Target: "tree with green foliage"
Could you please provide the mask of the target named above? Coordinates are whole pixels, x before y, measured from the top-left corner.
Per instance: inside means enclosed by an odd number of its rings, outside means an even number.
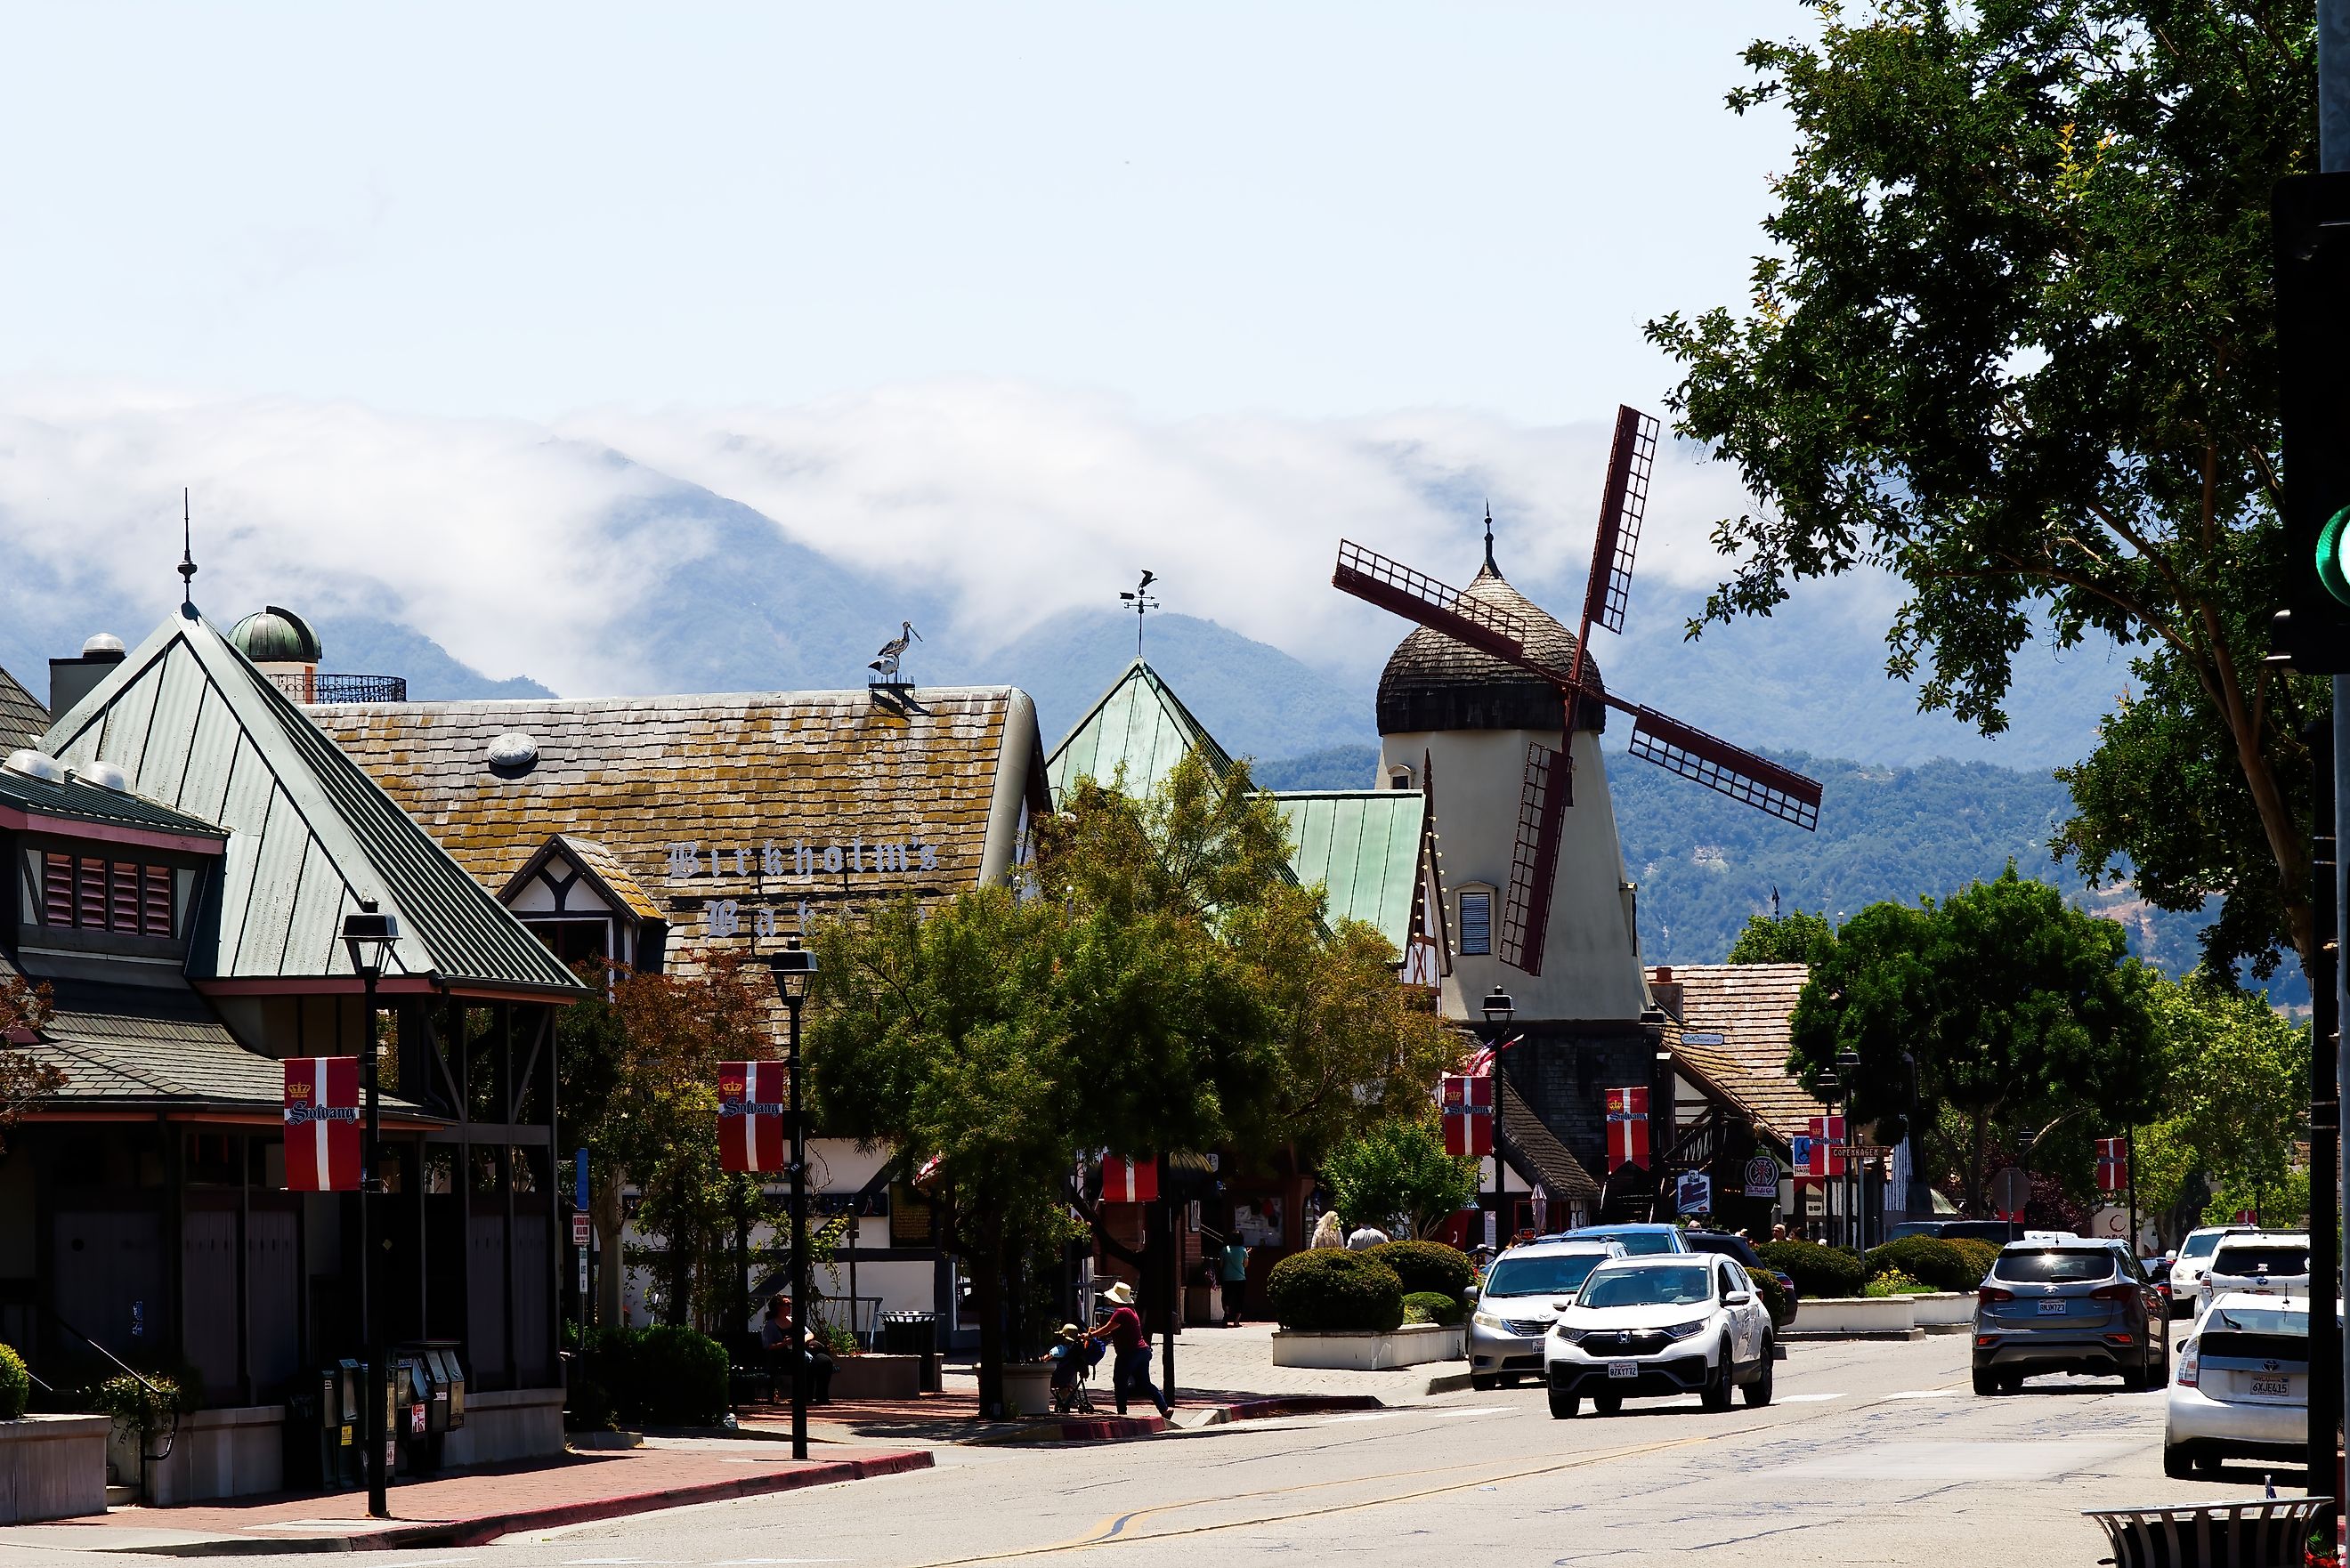
[[[1703,619],[1770,612],[1798,580],[1866,568],[1893,573],[1908,591],[1887,630],[1889,674],[1920,680],[1920,702],[1999,732],[2015,651],[2036,634],[2066,648],[2099,633],[2137,648],[2139,692],[2104,722],[2096,753],[2067,774],[2076,809],[2052,846],[2095,877],[2130,877],[2158,907],[2188,910],[2223,898],[2205,950],[2213,966],[2271,972],[2281,947],[2314,958],[2304,723],[2326,710],[2324,683],[2262,664],[2282,561],[2268,199],[2278,177],[2314,167],[2315,30],[2307,0],[1893,0],[1851,7],[1830,0],[1818,42],[1756,42],[1744,54],[1757,81],[1730,95],[1731,110],[1783,107],[1797,130],[1745,310],[1665,316],[1647,328],[1686,373],[1669,400],[1681,431],[1737,465],[1755,510],[1716,525],[1716,545],[1736,563]]]
[[[1734,964],[1799,962],[1808,964],[1817,962],[1833,946],[1835,929],[1825,913],[1807,912],[1799,909],[1782,918],[1751,917],[1730,950],[1726,961]]]
[[[1321,1176],[1337,1211],[1349,1226],[1387,1227],[1399,1219],[1408,1223],[1409,1236],[1425,1239],[1475,1198],[1480,1164],[1475,1158],[1450,1156],[1445,1150],[1441,1133],[1431,1116],[1417,1120],[1397,1118],[1375,1126],[1327,1153],[1321,1164]]]
[[[2224,1196],[2227,1213],[2285,1193],[2297,1140],[2306,1135],[2308,1048],[2306,1025],[2295,1025],[2258,997],[2199,973],[2178,982],[2157,979],[2150,998],[2168,1069],[2169,1092],[2161,1116],[2137,1132],[2134,1164],[2142,1207],[2156,1215],[2164,1233],[2174,1238],[2199,1224],[2216,1196]]]
[[[2085,1170],[2089,1139],[2148,1119],[2159,1105],[2167,1067],[2154,1018],[2153,973],[2127,954],[2121,928],[2068,907],[2055,888],[2018,877],[2012,865],[2002,877],[1917,906],[1875,904],[1846,921],[1811,973],[1791,1020],[1791,1070],[1811,1090],[1847,1049],[1860,1059],[1846,1087],[1856,1127],[1876,1123],[1889,1140],[1907,1132],[1913,1061],[1925,1167],[1950,1181],[1970,1213],[1987,1212],[1990,1178],[2007,1148],[2030,1148],[2056,1126],[2068,1125],[2069,1138],[2049,1150]]]

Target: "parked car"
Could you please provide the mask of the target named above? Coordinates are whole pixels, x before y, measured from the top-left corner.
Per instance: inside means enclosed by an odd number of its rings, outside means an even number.
[[[1670,1224],[1630,1223],[1581,1227],[1541,1241],[1581,1241],[1602,1240],[1619,1241],[1628,1254],[1637,1256],[1665,1252],[1686,1252],[1690,1250],[1679,1226]]]
[[[2096,1240],[2074,1238],[2008,1244],[1978,1290],[1971,1379],[1978,1396],[2014,1392],[2028,1376],[2047,1373],[2119,1375],[2134,1391],[2159,1386],[2168,1374],[2168,1304],[2126,1250]]]
[[[1515,1384],[1522,1374],[1542,1375],[1544,1362],[1544,1340],[1595,1268],[1607,1260],[1627,1255],[1622,1243],[1603,1239],[1565,1241],[1539,1241],[1513,1248],[1497,1258],[1489,1270],[1471,1315],[1467,1341],[1471,1386],[1482,1391],[1502,1384]]]
[[[1947,1240],[1967,1240],[1982,1241],[2003,1246],[2010,1242],[2026,1239],[2026,1230],[2022,1223],[2004,1220],[1985,1220],[1954,1218],[1941,1220],[1906,1221],[1893,1226],[1887,1233],[1887,1241],[1894,1241],[1911,1236],[1924,1235]]]
[[[1787,1326],[1792,1326],[1800,1295],[1791,1276],[1781,1271],[1771,1268],[1761,1260],[1752,1244],[1742,1235],[1690,1230],[1684,1232],[1683,1241],[1690,1250],[1735,1257],[1750,1275],[1767,1274],[1778,1283],[1787,1297],[1790,1306],[1790,1315]]]
[[[2173,1316],[2194,1314],[2201,1301],[2200,1284],[2220,1241],[2226,1236],[2257,1233],[2257,1227],[2243,1224],[2200,1228],[2190,1231],[2181,1243],[2169,1269]]]
[[[1544,1344],[1549,1409],[1554,1418],[1572,1418],[1588,1396],[1597,1415],[1615,1415],[1626,1397],[1670,1397],[1696,1393],[1707,1410],[1727,1410],[1739,1388],[1751,1407],[1767,1406],[1773,1396],[1774,1338],[1768,1313],[1740,1262],[1730,1257],[1687,1253],[1612,1259],[1595,1269]]]
[[[2306,1295],[2311,1288],[2308,1236],[2304,1233],[2277,1233],[2256,1231],[2222,1237],[2198,1284],[2199,1311],[2206,1310],[2218,1296],[2231,1292],[2276,1296]]]
[[[2197,1469],[2213,1473],[2226,1458],[2241,1457],[2296,1461],[2306,1458],[2309,1352],[2309,1301],[2304,1297],[2262,1295],[2230,1291],[2218,1296],[2178,1347],[2176,1374],[2167,1392],[2164,1472],[2172,1479],[2186,1479]]]

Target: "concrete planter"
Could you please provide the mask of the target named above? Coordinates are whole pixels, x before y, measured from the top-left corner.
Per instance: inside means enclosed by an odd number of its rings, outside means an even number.
[[[913,1399],[920,1395],[921,1356],[910,1355],[861,1355],[837,1359],[828,1389],[835,1399]]]
[[[1002,1370],[1006,1418],[1019,1418],[1044,1416],[1051,1413],[1050,1365],[1008,1365]]]
[[[200,1409],[181,1417],[169,1457],[147,1464],[148,1502],[165,1506],[282,1490],[284,1483],[284,1406]],[[122,1479],[134,1484],[138,1480],[135,1454]]]
[[[0,1423],[0,1525],[104,1513],[106,1508],[107,1444],[112,1419],[106,1416],[38,1414]]]
[[[1909,1334],[1917,1325],[1914,1303],[1925,1298],[1911,1296],[1893,1296],[1878,1298],[1806,1298],[1802,1302],[1794,1331],[1806,1334]]]
[[[1978,1303],[1977,1294],[1969,1293],[1939,1293],[1911,1297],[1914,1324],[1931,1332],[1944,1332],[1971,1327]]]
[[[1320,1369],[1385,1370],[1461,1358],[1464,1354],[1463,1327],[1409,1324],[1388,1333],[1318,1333],[1280,1329],[1272,1336],[1272,1359],[1274,1366]]]
[[[564,1390],[559,1386],[466,1393],[464,1427],[448,1433],[443,1452],[443,1465],[452,1468],[561,1455],[566,1448],[562,1418]]]

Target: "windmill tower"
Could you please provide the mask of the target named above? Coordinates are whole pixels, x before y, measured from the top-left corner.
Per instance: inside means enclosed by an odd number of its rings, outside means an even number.
[[[1635,890],[1625,875],[1599,743],[1612,711],[1632,717],[1630,753],[1807,829],[1815,827],[1821,794],[1817,783],[1606,689],[1587,643],[1594,624],[1620,632],[1657,439],[1654,420],[1629,408],[1619,410],[1581,622],[1573,633],[1508,584],[1493,558],[1489,518],[1485,562],[1466,588],[1454,588],[1347,541],[1341,544],[1333,586],[1419,623],[1388,660],[1378,693],[1383,782],[1409,785],[1421,758],[1443,778],[1444,867],[1457,958],[1442,995],[1447,1017],[1477,1017],[1482,996],[1496,984],[1513,995],[1519,1020],[1598,1023],[1636,1021],[1648,1005],[1638,946]]]

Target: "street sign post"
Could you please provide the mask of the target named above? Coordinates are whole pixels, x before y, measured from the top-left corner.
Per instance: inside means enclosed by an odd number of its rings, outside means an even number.
[[[1991,1193],[1993,1203],[2002,1216],[2020,1218],[2028,1203],[2030,1189],[2028,1174],[2018,1167],[2007,1167],[1996,1173],[1991,1182]]]

